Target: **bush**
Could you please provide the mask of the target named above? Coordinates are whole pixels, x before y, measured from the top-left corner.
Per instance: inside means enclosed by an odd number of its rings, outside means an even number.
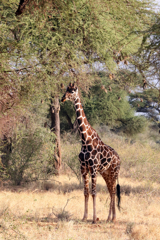
[[[147,125],[147,119],[146,119],[143,117],[136,116],[129,118],[125,119],[121,119],[122,125],[123,126],[119,127],[119,130],[126,134],[126,135],[130,135],[131,136],[142,132],[146,129]]]
[[[15,130],[13,134],[12,141],[12,151],[8,153],[5,157],[4,166],[9,177],[12,182],[16,185],[20,185],[24,181],[31,181],[36,180],[42,178],[46,179],[49,173],[55,173],[54,164],[54,141],[55,137],[53,133],[51,133],[49,129],[44,128],[40,127],[36,127],[34,128],[31,123],[31,127],[26,128],[23,124],[19,124]]]

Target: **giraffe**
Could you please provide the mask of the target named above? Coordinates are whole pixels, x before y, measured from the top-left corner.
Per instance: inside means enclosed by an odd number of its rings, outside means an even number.
[[[100,138],[97,133],[91,126],[88,121],[86,117],[83,109],[78,91],[78,89],[74,84],[70,83],[61,101],[63,102],[69,100],[73,102],[75,107],[78,125],[78,129],[81,137],[82,145],[81,151],[79,155],[79,159],[81,166],[81,173],[83,177],[84,185],[84,195],[85,199],[84,204],[84,212],[83,221],[87,220],[88,214],[89,187],[89,172],[91,175],[92,183],[92,187],[91,191],[93,200],[93,223],[96,223],[97,219],[96,212],[96,181],[98,172],[101,174],[105,181],[111,198],[110,205],[109,213],[107,221],[115,221],[116,219],[115,201],[116,187],[116,181],[117,181],[120,168],[120,159],[118,155],[114,149],[104,144]],[[117,188],[118,206],[120,209],[120,186],[121,185],[117,184]]]

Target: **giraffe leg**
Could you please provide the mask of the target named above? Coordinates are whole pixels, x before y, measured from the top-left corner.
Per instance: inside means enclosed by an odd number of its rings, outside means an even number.
[[[89,174],[88,173],[86,174],[87,173],[83,174],[84,186],[84,192],[85,202],[84,211],[84,215],[82,220],[84,221],[87,220],[88,214],[88,207],[89,193]]]
[[[109,214],[107,220],[107,222],[110,222],[111,220],[112,206],[112,198],[111,198],[110,205]],[[111,197],[111,195],[109,196]]]
[[[82,220],[85,221],[87,220],[88,216],[88,206],[89,194],[87,195],[85,195],[85,204],[84,211],[84,215]]]
[[[116,220],[116,215],[115,202],[115,193],[116,192],[112,193],[112,222],[115,222]]]
[[[92,195],[93,201],[93,221],[92,222],[93,224],[96,223],[97,218],[96,213],[96,195]]]
[[[96,223],[97,219],[96,210],[96,173],[93,177],[92,175],[92,191],[93,205],[93,223],[92,221],[93,224]]]
[[[114,181],[112,181],[107,184],[111,199],[110,204],[109,214],[108,217],[107,222],[111,221],[111,219],[114,223],[116,220],[116,216],[115,201],[115,190],[116,182]],[[111,216],[112,214],[112,218]]]
[[[105,181],[110,195],[110,200],[111,198],[110,203],[109,214],[107,220],[107,222],[111,221],[112,207],[112,201],[111,186],[110,175],[108,171],[106,173],[105,171],[102,175],[102,177],[103,177]]]

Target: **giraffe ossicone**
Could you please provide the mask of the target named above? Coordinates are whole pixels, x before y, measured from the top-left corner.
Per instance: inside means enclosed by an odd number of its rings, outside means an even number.
[[[81,173],[83,177],[84,183],[84,188],[85,204],[83,220],[86,220],[88,216],[88,210],[89,188],[89,173],[91,174],[92,184],[93,209],[93,223],[96,223],[97,219],[96,212],[96,181],[98,172],[101,174],[105,181],[111,198],[110,205],[109,213],[107,221],[115,221],[116,219],[115,201],[116,189],[116,181],[117,181],[120,168],[120,159],[118,155],[114,149],[104,144],[98,135],[96,131],[92,128],[87,119],[83,110],[83,109],[78,91],[78,89],[74,84],[70,83],[63,97],[62,98],[62,102],[69,100],[73,102],[75,107],[78,125],[79,132],[81,137],[82,145],[81,151],[79,155],[79,160],[81,164]],[[118,206],[119,208],[120,200],[120,187],[117,183],[117,188]]]

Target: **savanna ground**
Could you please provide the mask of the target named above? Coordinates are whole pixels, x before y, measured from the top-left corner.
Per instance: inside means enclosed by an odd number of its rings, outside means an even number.
[[[142,239],[149,240],[160,240],[160,188],[160,157],[159,144],[152,140],[148,140],[148,135],[139,136],[138,140],[128,139],[115,135],[110,132],[105,132],[105,137],[102,130],[100,134],[105,142],[116,150],[119,154],[122,160],[121,169],[119,180],[121,187],[121,211],[117,211],[117,219],[116,223],[106,223],[109,209],[109,195],[106,189],[105,183],[101,176],[98,177],[97,184],[97,216],[99,220],[96,224],[92,225],[92,196],[89,200],[89,216],[87,222],[82,222],[84,206],[83,186],[73,172],[68,169],[66,165],[63,166],[63,173],[58,177],[52,177],[49,181],[35,183],[22,187],[5,186],[1,188],[0,197],[0,239],[54,239],[59,240],[102,239],[109,239],[138,240]],[[62,146],[64,163],[68,158],[77,157],[80,147],[80,142],[68,134],[63,137]]]

